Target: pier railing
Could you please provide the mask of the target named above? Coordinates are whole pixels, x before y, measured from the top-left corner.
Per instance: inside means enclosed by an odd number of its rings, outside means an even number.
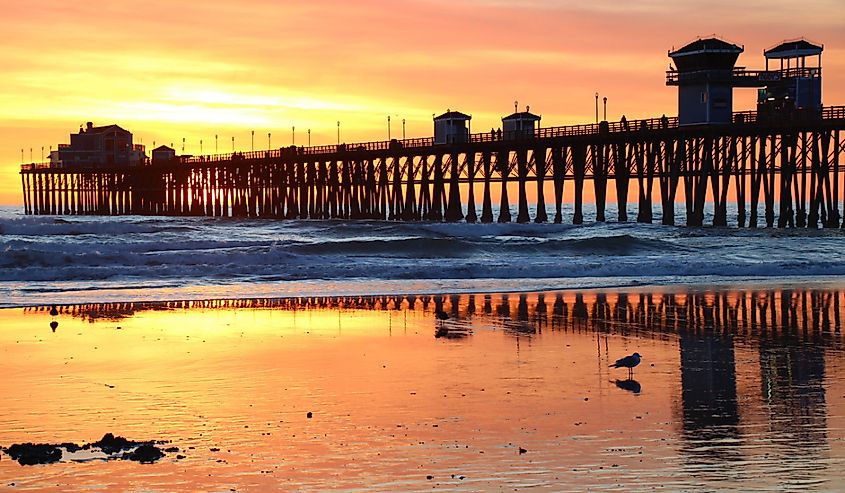
[[[803,67],[769,70],[749,70],[742,67],[737,67],[732,70],[715,71],[711,70],[701,70],[681,72],[677,70],[670,70],[666,72],[666,85],[677,85],[681,82],[688,82],[714,80],[724,81],[751,82],[756,85],[792,78],[821,78],[821,69],[814,67]]]

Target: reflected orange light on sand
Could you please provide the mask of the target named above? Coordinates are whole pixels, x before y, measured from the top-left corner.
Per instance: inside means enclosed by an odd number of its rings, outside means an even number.
[[[815,462],[828,441],[842,438],[834,423],[842,411],[834,399],[823,400],[826,376],[840,372],[841,340],[816,338],[840,325],[842,298],[837,287],[822,291],[786,290],[676,290],[420,297],[343,298],[66,306],[55,318],[43,310],[0,309],[0,374],[6,425],[0,433],[0,443],[94,441],[108,431],[134,439],[169,439],[185,458],[171,454],[153,467],[118,461],[25,468],[9,460],[0,461],[0,476],[18,484],[70,490],[91,486],[113,489],[149,488],[156,483],[169,492],[227,488],[416,490],[439,486],[474,491],[532,483],[553,488],[578,485],[682,483],[690,477],[736,485],[753,476],[759,489],[775,489],[798,476],[760,476],[770,454],[811,481],[819,470],[803,466]],[[824,435],[808,434],[798,449],[785,455],[776,446],[779,437],[807,418]],[[742,478],[715,460],[729,438],[742,462]],[[636,351],[644,356],[631,381],[626,371],[607,368],[617,358]],[[781,363],[802,360],[803,375],[796,380]],[[794,414],[770,414],[785,406],[799,407]],[[442,309],[450,318],[437,321],[433,311]],[[815,370],[830,353],[826,371]],[[796,402],[794,384],[805,390]],[[53,318],[60,323],[53,333],[48,324]]]
[[[596,339],[592,335],[537,345],[526,335],[489,332],[479,325],[466,344],[459,339],[435,338],[436,320],[419,305],[417,311],[321,310],[201,310],[140,312],[123,320],[100,319],[94,323],[62,315],[55,334],[47,328],[48,315],[20,317],[20,310],[0,310],[5,329],[0,346],[6,348],[2,370],[13,377],[3,381],[3,394],[18,396],[4,407],[16,424],[0,437],[1,444],[22,436],[38,441],[92,441],[107,432],[142,438],[170,439],[187,453],[186,462],[168,461],[154,470],[163,481],[187,481],[186,490],[248,484],[277,488],[289,483],[297,487],[328,485],[356,488],[373,481],[372,477],[392,477],[401,484],[417,483],[434,469],[442,480],[454,471],[481,480],[494,471],[483,471],[492,459],[520,456],[511,439],[535,452],[560,434],[595,434],[608,425],[598,415],[613,421],[619,410],[601,399],[616,390],[604,360],[596,360]],[[98,482],[122,489],[137,483],[135,468],[109,462],[74,480],[74,486]],[[654,408],[654,418],[668,419],[672,392],[635,399],[619,393],[634,404]],[[673,349],[653,341],[638,346],[654,361],[673,361]],[[566,386],[556,383],[566,368],[591,368],[580,376],[569,375]],[[20,478],[31,471],[8,468],[3,477]],[[570,393],[571,386],[597,385],[594,389]],[[662,374],[653,379],[651,385],[671,385]],[[631,341],[622,337],[616,350],[626,352]],[[563,454],[577,457],[579,446]],[[492,406],[507,409],[507,413],[491,412]],[[13,462],[3,461],[0,467],[18,467]]]

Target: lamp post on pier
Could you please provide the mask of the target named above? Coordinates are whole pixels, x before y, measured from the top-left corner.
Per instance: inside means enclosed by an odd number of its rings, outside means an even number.
[[[387,117],[388,141],[391,140],[391,118],[389,114]]]
[[[308,147],[312,146],[311,145],[311,129],[309,128],[307,132],[308,134]]]
[[[296,146],[295,145],[295,126],[292,126],[292,145]]]
[[[607,97],[603,97],[603,111],[604,121],[607,121]]]
[[[271,132],[268,132],[268,151],[272,149],[271,140]]]
[[[21,148],[21,163],[23,164],[25,162],[24,155],[24,148]]]
[[[215,134],[215,154],[218,154],[218,136],[219,135]]]
[[[185,151],[185,144],[186,140],[183,136],[182,141],[182,147],[181,149],[183,155]]]
[[[235,151],[235,138],[233,135],[231,139],[232,141],[232,153],[236,152]]]
[[[35,161],[33,159],[33,149],[31,146],[30,151],[30,160],[31,162]]]
[[[597,124],[599,120],[599,107],[598,103],[599,99],[599,94],[597,91],[595,94],[595,119]]]
[[[402,136],[403,142],[406,138],[405,131],[405,127],[406,121],[403,117],[402,122]]]
[[[203,155],[203,140],[201,139],[199,140],[200,146],[200,155]]]
[[[339,146],[340,142],[340,126],[341,122],[339,121],[337,121],[337,143]]]
[[[44,146],[41,146],[41,160],[43,163],[44,159]]]
[[[254,136],[255,132],[253,129],[251,132],[251,151],[254,151]]]

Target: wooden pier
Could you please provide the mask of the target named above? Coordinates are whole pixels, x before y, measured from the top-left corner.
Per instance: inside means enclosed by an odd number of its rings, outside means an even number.
[[[21,175],[25,214],[76,215],[185,215],[252,218],[475,222],[584,222],[584,195],[595,197],[595,221],[605,221],[608,200],[616,200],[619,221],[653,222],[657,202],[665,225],[675,224],[675,201],[685,202],[686,225],[703,226],[706,207],[712,207],[713,226],[728,225],[728,203],[736,201],[738,227],[843,227],[845,167],[845,106],[825,107],[820,115],[760,119],[755,112],[734,112],[732,123],[682,126],[672,117],[536,129],[533,134],[474,133],[463,143],[437,144],[430,138],[305,147],[193,157],[138,167],[74,168],[41,163],[22,164]],[[574,214],[564,218],[563,206],[565,194],[574,202]],[[628,202],[636,202],[636,218],[628,218]],[[529,208],[529,191],[536,197],[536,208]],[[511,215],[511,200],[515,200],[516,218]],[[494,192],[499,214],[494,218]]]

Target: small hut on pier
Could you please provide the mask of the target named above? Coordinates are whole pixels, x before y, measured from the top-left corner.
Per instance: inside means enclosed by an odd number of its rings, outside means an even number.
[[[434,118],[434,136],[435,144],[466,143],[469,139],[469,131],[468,124],[471,119],[469,115],[456,111],[447,110],[447,112]]]
[[[530,138],[534,136],[539,124],[541,117],[537,115],[530,113],[530,107],[526,106],[525,112],[517,112],[502,118],[503,128],[503,139],[509,139]]]

